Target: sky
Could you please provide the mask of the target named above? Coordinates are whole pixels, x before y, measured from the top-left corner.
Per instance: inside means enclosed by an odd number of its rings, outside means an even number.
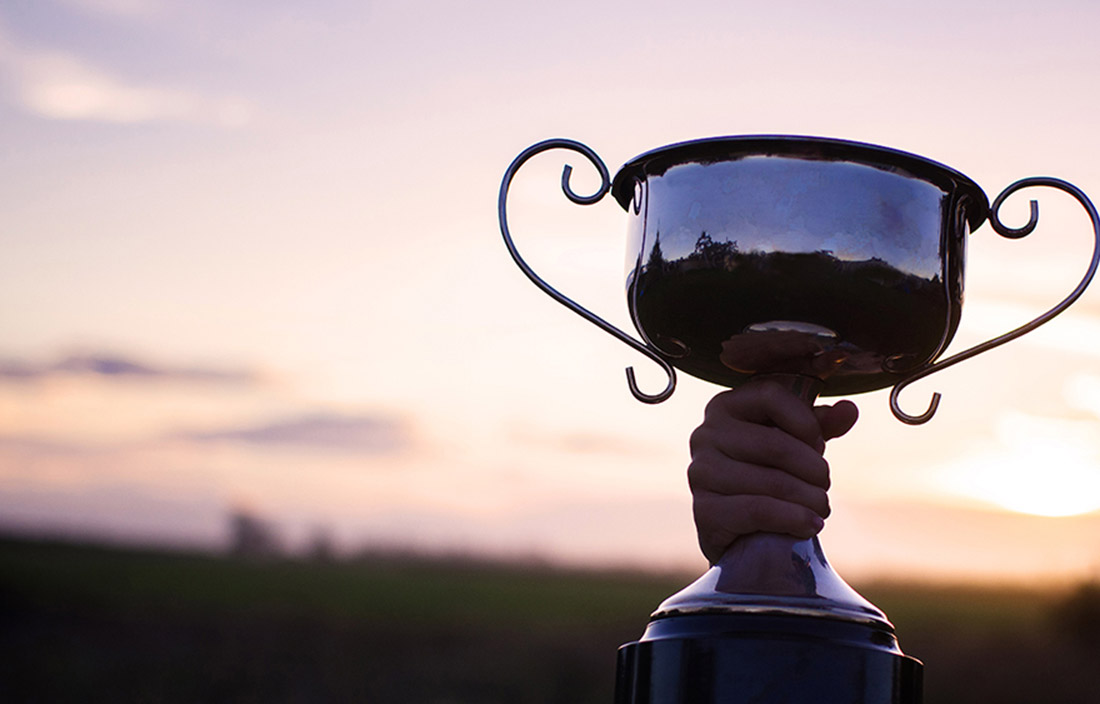
[[[577,139],[596,149],[612,171],[641,152],[686,139],[737,134],[801,134],[859,140],[913,152],[960,169],[993,196],[1018,177],[1056,175],[1099,197],[1100,50],[1091,35],[1100,7],[1084,1],[986,2],[593,3],[288,1],[17,0],[0,5],[0,523],[18,531],[212,547],[226,544],[228,512],[246,510],[274,521],[292,545],[324,530],[344,549],[388,545],[667,569],[704,567],[694,541],[686,479],[687,441],[715,387],[682,375],[677,394],[660,406],[639,405],[627,391],[622,368],[635,365],[643,389],[661,389],[664,377],[650,362],[543,296],[511,264],[496,222],[496,196],[505,167],[528,145],[553,136]],[[885,391],[855,397],[863,415],[855,430],[830,445],[833,512],[821,540],[844,576],[1007,580],[1074,579],[1100,576],[1100,292],[1091,289],[1070,311],[1036,333],[913,385],[900,398],[908,412],[921,412],[934,390],[944,394],[939,414],[927,426],[906,427],[891,417]],[[1085,212],[1064,194],[1036,189],[1005,204],[1005,220],[1023,223],[1029,196],[1040,200],[1040,227],[1024,241],[1003,241],[987,225],[971,235],[963,321],[952,351],[997,335],[1047,310],[1071,290],[1086,268],[1093,237]],[[626,330],[631,328],[623,299],[626,215],[610,198],[585,209],[568,203],[557,188],[561,166],[574,164],[578,191],[595,183],[593,172],[571,155],[550,153],[524,167],[509,198],[512,230],[525,257],[551,284]]]

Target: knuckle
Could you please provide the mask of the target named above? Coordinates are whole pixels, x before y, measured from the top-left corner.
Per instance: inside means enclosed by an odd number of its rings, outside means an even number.
[[[692,455],[693,456],[704,448],[713,445],[712,434],[706,425],[701,425],[694,430],[689,437],[689,448]]]
[[[705,482],[711,479],[719,470],[717,469],[721,464],[720,454],[713,449],[708,447],[703,447],[693,453],[687,468],[687,474],[689,482]]]
[[[693,459],[689,464],[686,472],[689,488],[694,492],[700,489],[703,483],[706,472],[705,466],[697,459]]]
[[[720,413],[724,412],[731,399],[732,391],[725,391],[715,395],[709,400],[704,409],[704,418],[710,418]]]

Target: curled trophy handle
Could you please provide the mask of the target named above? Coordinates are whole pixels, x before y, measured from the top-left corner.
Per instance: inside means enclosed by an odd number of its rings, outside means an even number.
[[[507,196],[512,180],[522,165],[532,157],[544,151],[561,148],[575,151],[586,157],[599,172],[602,183],[595,193],[585,196],[577,194],[570,185],[572,165],[564,165],[561,182],[562,190],[570,201],[579,205],[591,205],[602,199],[610,190],[611,180],[607,167],[594,151],[580,142],[566,139],[551,139],[539,142],[527,148],[516,157],[506,171],[500,189],[498,200],[498,216],[502,235],[509,252],[516,264],[535,285],[561,304],[651,359],[664,370],[668,378],[666,388],[657,394],[646,394],[637,387],[633,366],[626,369],[628,385],[635,398],[645,403],[659,403],[669,398],[675,389],[676,382],[675,371],[652,347],[636,339],[575,302],[552,287],[534,272],[519,253],[512,239],[507,220]]]
[[[923,414],[912,416],[899,409],[898,398],[901,391],[910,384],[933,373],[1022,336],[1050,320],[1062,312],[1081,296],[1092,280],[1100,262],[1100,218],[1094,205],[1082,191],[1068,182],[1050,177],[1033,177],[1019,180],[1005,188],[992,203],[989,216],[990,225],[1001,236],[1012,239],[1019,239],[1029,234],[1035,229],[1038,219],[1038,202],[1030,200],[1030,217],[1026,224],[1018,228],[1007,227],[1000,219],[999,210],[1004,201],[1015,192],[1027,187],[1042,186],[1058,189],[1070,194],[1085,208],[1093,226],[1095,239],[1091,261],[1085,274],[1074,290],[1064,299],[1050,310],[1031,321],[1001,336],[929,365],[896,384],[890,393],[890,406],[895,417],[908,424],[914,425],[926,423],[936,412],[941,396],[938,392],[934,393],[928,408]]]

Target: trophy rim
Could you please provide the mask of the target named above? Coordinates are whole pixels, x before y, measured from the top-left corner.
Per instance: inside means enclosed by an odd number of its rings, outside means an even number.
[[[649,175],[661,175],[671,167],[688,163],[713,163],[757,156],[787,157],[826,161],[833,160],[854,162],[880,168],[901,169],[914,176],[935,184],[947,191],[969,196],[972,202],[966,210],[967,220],[972,232],[988,218],[989,199],[976,182],[962,173],[941,163],[910,152],[869,143],[825,137],[763,134],[714,137],[678,142],[644,152],[623,165],[612,179],[611,194],[624,210],[628,210],[634,194],[634,181]]]

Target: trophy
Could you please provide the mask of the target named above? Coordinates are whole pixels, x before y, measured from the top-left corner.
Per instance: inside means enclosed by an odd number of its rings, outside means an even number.
[[[522,152],[507,169],[499,192],[498,211],[502,236],[516,264],[545,293],[658,364],[667,375],[667,387],[652,394],[639,389],[632,367],[627,369],[628,388],[641,402],[660,403],[674,392],[677,370],[728,388],[764,380],[780,383],[811,405],[817,397],[854,394],[891,387],[890,406],[897,419],[913,425],[929,421],[941,400],[937,392],[924,412],[912,415],[900,409],[899,393],[912,382],[1023,335],[1062,312],[1083,294],[1100,262],[1100,219],[1088,197],[1071,183],[1048,177],[1022,179],[1008,186],[991,204],[977,183],[953,169],[914,154],[859,142],[795,136],[738,136],[684,142],[649,151],[627,162],[612,179],[603,161],[587,145],[564,139],[541,141]],[[922,663],[900,651],[894,628],[883,612],[853,590],[828,564],[819,541],[762,533],[740,537],[704,576],[663,602],[652,615],[641,639],[619,648],[615,704],[742,702],[920,704]],[[570,202],[589,206],[610,193],[629,217],[627,303],[640,340],[622,331],[555,290],[527,265],[514,245],[507,221],[507,194],[516,172],[530,157],[553,148],[578,152],[598,170],[602,183],[592,195],[577,194],[570,185],[572,166],[565,166],[560,185]],[[998,213],[1003,201],[1022,188],[1048,186],[1071,194],[1088,212],[1096,238],[1085,276],[1065,299],[1035,320],[992,340],[940,360],[960,324],[967,237],[986,221],[1001,236],[1018,239],[1031,233],[1038,223],[1038,205],[1031,200],[1029,222],[1016,229],[1003,224]]]

